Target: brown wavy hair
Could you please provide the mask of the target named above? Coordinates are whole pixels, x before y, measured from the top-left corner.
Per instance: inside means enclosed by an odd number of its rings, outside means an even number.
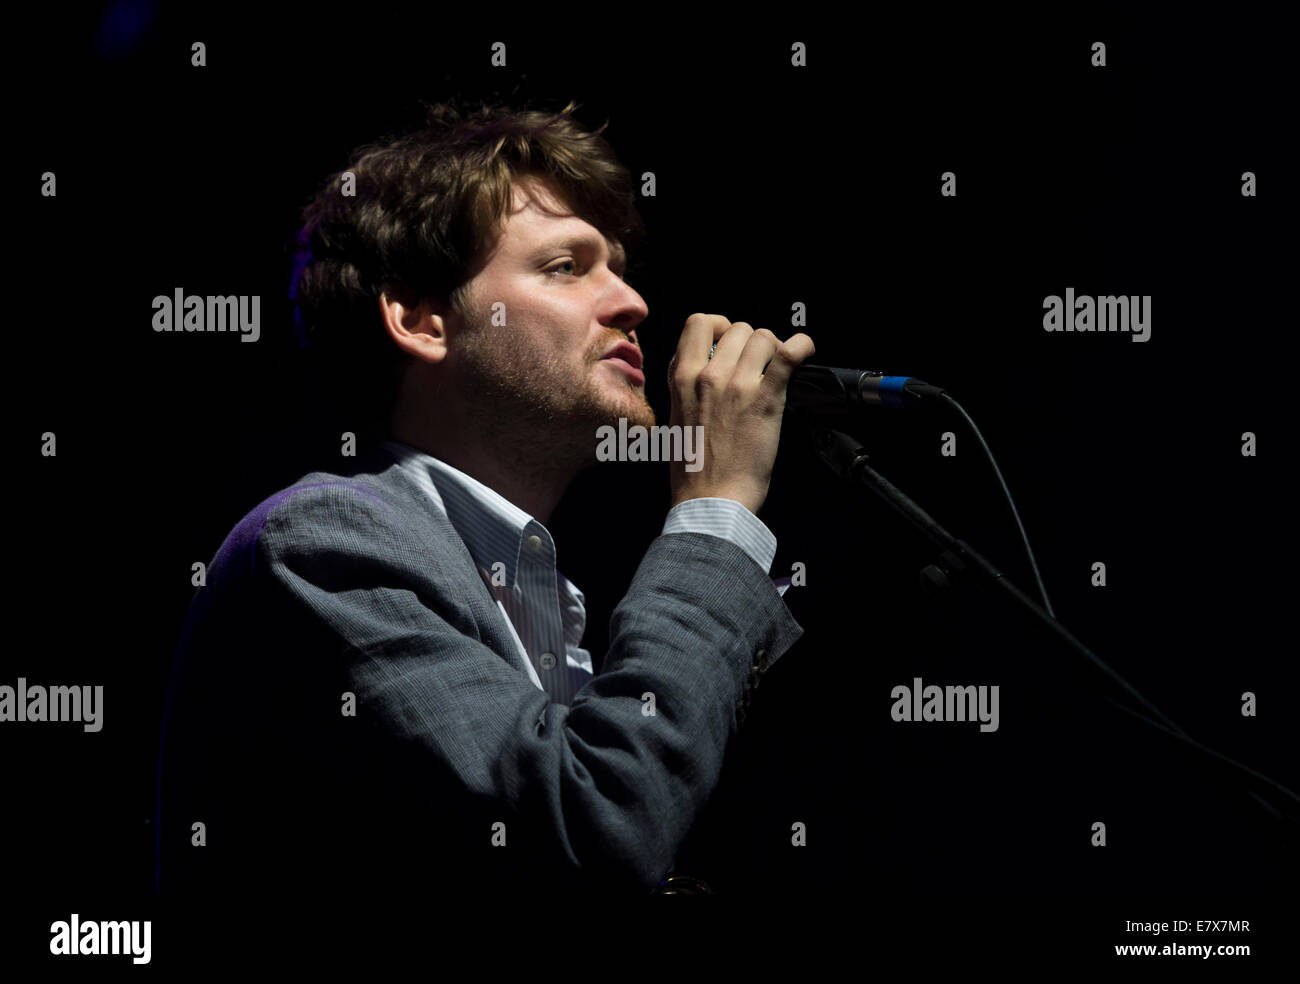
[[[420,129],[363,146],[353,152],[348,167],[326,178],[303,211],[291,288],[296,336],[322,395],[361,429],[384,431],[408,358],[384,332],[377,302],[381,293],[402,287],[420,299],[435,298],[462,314],[464,286],[495,244],[510,206],[512,180],[527,174],[552,179],[574,212],[609,237],[630,245],[646,232],[635,206],[636,182],[601,135],[609,121],[589,132],[572,115],[580,106],[572,101],[557,113],[482,103],[467,110],[453,102],[426,106],[427,120]],[[355,195],[342,194],[346,173],[354,175]]]

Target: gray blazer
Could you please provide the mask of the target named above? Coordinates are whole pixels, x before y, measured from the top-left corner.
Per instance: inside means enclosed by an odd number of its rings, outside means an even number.
[[[225,539],[193,601],[175,657],[164,715],[158,776],[158,886],[163,893],[268,887],[296,892],[456,885],[456,890],[581,889],[649,890],[659,882],[718,781],[726,750],[761,676],[802,633],[770,579],[737,545],[699,533],[663,534],[653,541],[610,621],[610,647],[600,671],[567,706],[554,703],[516,665],[510,630],[459,535],[393,459],[380,448],[348,475],[313,472],[254,508]]]

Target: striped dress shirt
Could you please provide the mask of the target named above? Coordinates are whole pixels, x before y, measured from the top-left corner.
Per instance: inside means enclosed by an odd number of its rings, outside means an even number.
[[[555,702],[567,705],[594,674],[590,653],[580,645],[586,624],[585,595],[557,569],[555,543],[544,525],[489,487],[439,459],[403,443],[390,440],[383,445],[429,496],[431,502],[459,533],[515,637],[517,666]],[[776,538],[758,518],[738,501],[720,498],[696,498],[678,504],[669,512],[661,533],[696,532],[720,537],[741,547],[767,574],[776,552]],[[776,582],[782,595],[790,581],[786,577]]]

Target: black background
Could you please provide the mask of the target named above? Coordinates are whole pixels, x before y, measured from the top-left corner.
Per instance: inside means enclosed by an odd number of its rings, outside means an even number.
[[[0,730],[8,801],[2,810],[7,873],[31,894],[7,952],[44,952],[49,921],[92,908],[109,918],[168,917],[151,895],[157,733],[169,660],[192,592],[190,564],[208,560],[242,514],[310,469],[338,466],[338,429],[309,403],[297,379],[286,292],[297,213],[321,177],[343,166],[351,148],[419,120],[419,100],[484,95],[556,109],[575,98],[634,174],[655,173],[658,195],[640,203],[649,234],[627,277],[646,299],[647,392],[663,423],[669,411],[663,371],[687,315],[705,310],[789,336],[791,304],[805,302],[818,363],[912,373],[948,388],[982,427],[1014,496],[1059,620],[1195,737],[1293,787],[1300,786],[1290,602],[1292,447],[1281,396],[1294,334],[1294,58],[1279,27],[1251,12],[1145,17],[1107,12],[774,21],[725,27],[666,12],[553,7],[474,18],[355,10],[337,22],[320,14],[287,23],[167,9],[145,17],[137,40],[105,29],[104,6],[76,17],[47,15],[20,36],[8,158],[14,196],[9,376],[11,637],[0,682],[104,684],[104,731],[13,723]],[[935,551],[868,496],[844,490],[790,427],[762,517],[779,539],[774,576],[803,561],[808,581],[785,596],[806,634],[767,678],[683,859],[725,895],[773,900],[1010,913],[1082,905],[1092,922],[1063,919],[1056,930],[1093,951],[1140,939],[1121,932],[1123,919],[1198,918],[1136,900],[1193,896],[1212,903],[1214,918],[1256,918],[1261,943],[1275,894],[1290,888],[1282,830],[1249,802],[1097,699],[1074,657],[1006,615],[995,597],[968,585],[946,604],[926,600],[915,579]],[[879,412],[849,424],[883,473],[1035,596],[1010,512],[976,444],[955,417]],[[601,658],[608,620],[669,505],[666,465],[619,463],[584,473],[550,523],[562,570],[588,595],[588,649]],[[927,682],[1001,685],[1001,728],[893,723],[890,689],[919,675]],[[260,294],[262,338],[153,332],[151,299],[179,287],[189,294]],[[1152,295],[1152,338],[1043,331],[1043,297],[1076,293]],[[956,923],[931,914],[923,931],[940,940]],[[43,171],[57,173],[57,198],[38,197]],[[506,42],[509,67],[490,67],[492,42]],[[807,68],[790,66],[792,42],[808,44]],[[1240,196],[1244,170],[1258,175],[1258,198]],[[957,198],[938,195],[945,170],[957,173]],[[58,457],[39,455],[43,432],[57,433]],[[207,44],[207,68],[189,65],[194,40]],[[807,824],[807,848],[789,846],[793,822]],[[945,430],[957,433],[958,456],[938,454]],[[1258,695],[1258,717],[1240,715],[1245,690]],[[1242,432],[1257,434],[1258,456],[1241,456]],[[1107,823],[1108,846],[1089,845],[1096,820]],[[1096,40],[1107,43],[1107,67],[1089,65]],[[1090,586],[1093,562],[1106,563],[1108,585]],[[1010,916],[988,930],[1013,937]]]

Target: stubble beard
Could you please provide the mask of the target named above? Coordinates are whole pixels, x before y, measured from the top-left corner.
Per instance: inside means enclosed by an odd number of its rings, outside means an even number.
[[[464,365],[462,398],[471,406],[484,438],[509,455],[520,468],[539,473],[571,473],[596,462],[597,429],[605,425],[618,426],[619,418],[627,418],[628,426],[654,427],[656,418],[643,393],[627,380],[616,398],[610,385],[595,377],[610,370],[596,368],[601,354],[614,341],[604,342],[602,350],[587,352],[580,370],[554,356],[548,358],[520,348],[517,336],[493,325],[464,334],[460,356]]]

